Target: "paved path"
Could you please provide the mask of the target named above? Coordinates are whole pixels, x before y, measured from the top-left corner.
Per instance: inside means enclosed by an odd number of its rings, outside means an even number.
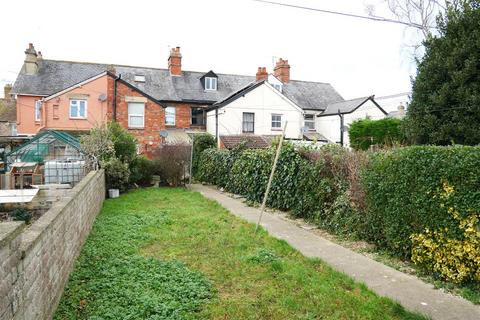
[[[261,225],[272,235],[287,242],[306,256],[319,258],[338,270],[365,284],[373,291],[380,295],[385,296],[397,301],[406,308],[426,315],[434,319],[445,319],[480,320],[480,308],[463,299],[441,291],[413,276],[405,274],[329,241],[302,228],[274,214],[264,213]],[[233,198],[212,187],[196,184],[191,186],[192,190],[200,192],[206,197],[216,201],[235,215],[253,223],[257,222],[260,210],[246,205],[241,200]]]

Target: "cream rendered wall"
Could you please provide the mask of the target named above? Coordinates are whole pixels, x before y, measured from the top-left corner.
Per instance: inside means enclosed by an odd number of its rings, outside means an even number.
[[[282,128],[284,124],[284,121],[288,121],[286,132],[286,138],[293,139],[298,139],[302,138],[301,129],[303,125],[303,111],[268,84],[265,83],[232,102],[218,109],[218,123],[219,135],[225,135],[242,134],[242,126],[243,112],[250,112],[255,114],[255,119],[254,134],[261,135],[272,135],[281,134],[281,129],[271,129],[271,114],[282,114]],[[215,135],[215,110],[207,112],[207,130],[210,134]]]
[[[331,115],[333,116],[317,117],[316,122],[316,130],[323,135],[332,142],[336,143],[340,143],[340,117],[337,115]],[[352,113],[344,115],[344,125],[348,127],[354,120],[369,118],[373,120],[377,120],[385,118],[386,116],[373,102],[369,100],[362,106]],[[349,147],[349,139],[348,132],[344,132],[344,146]]]

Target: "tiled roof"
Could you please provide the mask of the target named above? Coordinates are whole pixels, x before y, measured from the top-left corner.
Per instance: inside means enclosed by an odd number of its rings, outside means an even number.
[[[305,132],[303,135],[303,137],[307,140],[312,141],[316,141],[329,142],[329,141],[326,137],[321,134],[317,132]]]
[[[362,105],[369,100],[373,100],[373,96],[369,96],[367,97],[363,97],[350,100],[347,100],[339,102],[329,104],[323,113],[322,113],[318,116],[335,115],[339,113],[343,114],[353,112],[354,110]]]
[[[242,143],[245,143],[245,147],[255,149],[268,148],[271,144],[270,139],[264,137],[259,135],[221,135],[220,140],[227,149],[232,149]]]
[[[168,69],[163,69],[116,65],[66,61],[48,60],[44,59],[41,63],[38,73],[34,75],[19,74],[13,88],[12,92],[19,94],[44,95],[50,95],[93,77],[105,71],[113,71],[123,79],[159,101],[197,101],[201,103],[210,104],[220,101],[255,81],[255,76],[227,74],[216,73],[218,77],[217,91],[204,90],[200,79],[206,72],[183,71],[181,76],[172,76]],[[316,110],[324,110],[329,103],[343,101],[343,99],[329,83],[323,83],[292,80],[288,83],[283,85],[283,93],[301,108]],[[145,76],[145,82],[135,82],[135,75],[141,75]]]

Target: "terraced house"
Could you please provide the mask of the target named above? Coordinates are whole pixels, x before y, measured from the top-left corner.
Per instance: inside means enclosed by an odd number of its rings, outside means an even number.
[[[17,101],[17,130],[19,134],[34,135],[40,131],[50,129],[70,131],[83,131],[109,121],[117,121],[137,137],[139,144],[139,151],[148,155],[163,143],[187,140],[189,133],[209,131],[221,141],[223,136],[250,135],[268,136],[280,134],[283,122],[288,121],[287,139],[312,139],[337,142],[341,140],[319,126],[317,119],[330,105],[345,101],[329,83],[290,80],[290,66],[287,60],[279,59],[272,74],[268,74],[265,68],[258,68],[257,74],[247,75],[221,74],[212,70],[200,72],[182,70],[182,57],[179,46],[171,49],[167,68],[163,69],[109,64],[53,60],[46,59],[30,44],[25,51],[25,61],[12,89]],[[169,134],[160,135],[161,130]]]

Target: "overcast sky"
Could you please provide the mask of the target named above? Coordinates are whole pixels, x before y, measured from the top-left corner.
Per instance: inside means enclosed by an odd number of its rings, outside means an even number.
[[[1,44],[0,75],[1,85],[13,83],[24,59],[24,52],[29,42],[33,42],[36,49],[42,51],[44,59],[51,59],[96,62],[166,68],[168,55],[170,47],[181,46],[183,70],[206,71],[212,70],[219,73],[255,74],[258,66],[265,66],[271,73],[273,57],[288,59],[291,66],[291,79],[331,83],[345,99],[374,94],[378,96],[410,91],[410,75],[414,74],[415,67],[404,45],[406,41],[405,28],[398,25],[356,19],[290,8],[275,6],[248,0],[176,0],[166,1],[130,0],[102,1],[98,0],[66,1],[15,0],[3,4],[0,27],[3,32]],[[280,0],[278,1],[325,9],[360,14],[365,14],[365,3],[381,3],[381,0]],[[376,14],[387,14],[379,4]]]

